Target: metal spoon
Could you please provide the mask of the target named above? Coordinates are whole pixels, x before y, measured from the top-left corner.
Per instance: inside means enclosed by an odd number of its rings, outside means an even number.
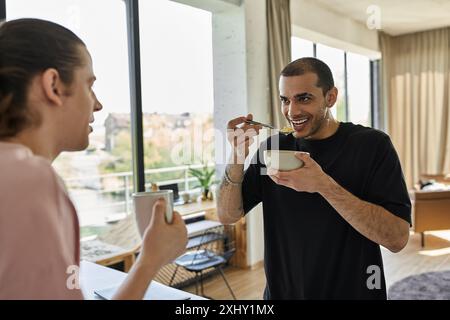
[[[244,122],[248,124],[259,125],[263,127],[266,127],[271,129],[275,129],[276,128],[268,124],[266,124],[259,122],[251,120],[247,120]]]
[[[280,129],[274,127],[274,126],[251,120],[246,120],[245,123],[249,124],[258,125],[274,130],[275,130],[285,135],[292,133],[293,132],[289,132],[283,131]]]

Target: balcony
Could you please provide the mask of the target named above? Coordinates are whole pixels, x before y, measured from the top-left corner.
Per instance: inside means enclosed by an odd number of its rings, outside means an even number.
[[[70,195],[78,211],[81,229],[81,238],[87,237],[91,238],[106,229],[108,225],[113,224],[125,218],[132,213],[133,176],[132,172],[122,172],[118,173],[64,179]],[[199,169],[204,165],[198,164],[145,170],[146,190],[151,188],[152,183],[162,186],[172,184],[178,184],[180,189],[180,193],[196,193],[200,194],[201,189],[194,187],[197,179],[189,175],[189,168]],[[209,163],[208,168],[214,167],[214,163]]]

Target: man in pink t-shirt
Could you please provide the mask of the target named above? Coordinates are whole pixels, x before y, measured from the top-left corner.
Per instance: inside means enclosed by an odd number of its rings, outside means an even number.
[[[65,191],[63,184],[52,168],[50,163],[47,159],[34,155],[28,147],[18,144],[0,142],[0,166],[2,170],[0,188],[0,299],[81,299],[82,295],[80,289],[69,290],[66,284],[68,277],[69,266],[79,266],[79,230],[77,214]]]
[[[37,19],[20,19],[7,22],[0,26],[0,252],[0,299],[83,299],[82,293],[71,281],[74,268],[79,267],[79,227],[76,212],[60,179],[51,166],[51,162],[62,152],[84,150],[89,144],[90,125],[94,120],[93,113],[101,110],[102,106],[95,95],[92,87],[95,80],[91,57],[84,43],[74,33],[57,24]],[[152,279],[162,266],[170,262],[185,251],[187,240],[187,231],[181,216],[175,211],[172,224],[166,223],[164,217],[166,203],[161,199],[154,205],[152,218],[142,240],[141,253],[114,298],[119,299],[142,299]]]

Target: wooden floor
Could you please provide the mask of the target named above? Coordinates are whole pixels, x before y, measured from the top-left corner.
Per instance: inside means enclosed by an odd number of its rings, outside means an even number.
[[[395,282],[407,276],[429,271],[450,270],[450,231],[441,231],[439,232],[429,232],[426,236],[426,244],[424,248],[421,247],[419,234],[411,234],[408,245],[399,253],[394,254],[382,247],[382,252],[384,263],[387,289]],[[261,299],[265,285],[265,280],[264,267],[261,265],[253,270],[244,270],[230,267],[225,270],[226,276],[238,300],[257,300]],[[204,291],[206,295],[216,300],[232,299],[231,295],[220,275],[216,275],[205,281]],[[182,289],[184,290],[195,293],[195,286]]]

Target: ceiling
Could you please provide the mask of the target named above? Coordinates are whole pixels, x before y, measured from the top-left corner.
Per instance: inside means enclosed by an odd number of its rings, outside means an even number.
[[[380,7],[381,21],[381,29],[391,35],[397,35],[439,28],[450,26],[450,0],[308,0],[327,9],[346,16],[365,24],[371,14],[366,12],[369,6],[374,5]]]

